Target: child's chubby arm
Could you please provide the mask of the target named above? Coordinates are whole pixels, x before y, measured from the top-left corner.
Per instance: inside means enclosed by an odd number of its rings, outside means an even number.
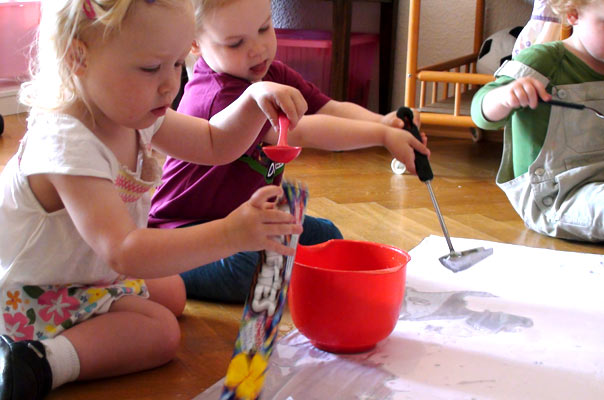
[[[290,132],[288,141],[290,145],[316,148],[326,150],[351,150],[376,146],[385,146],[394,157],[403,162],[411,173],[415,173],[414,159],[415,161],[414,149],[428,156],[430,152],[426,146],[426,136],[422,133],[422,141],[417,140],[412,134],[405,130],[376,122],[336,117],[328,115],[315,114],[304,116],[300,121],[297,127]]]
[[[276,240],[275,236],[302,232],[302,226],[294,223],[293,215],[275,209],[271,199],[281,195],[283,189],[272,185],[261,188],[253,196],[225,218],[186,228],[168,229],[137,228],[112,183],[106,179],[88,177],[57,175],[47,175],[62,204],[72,219],[78,231],[91,248],[118,273],[139,278],[153,278],[173,275],[228,256],[237,252],[267,249],[286,255],[293,255],[294,249],[284,246]]]
[[[547,101],[551,99],[551,95],[546,90],[545,86],[539,81],[531,77],[524,77],[513,81],[508,84],[492,90],[484,96],[482,104],[482,111],[484,118],[490,121],[499,121],[507,117],[513,110],[523,107],[529,107],[534,110],[538,105],[539,99]]]
[[[397,128],[404,128],[404,122],[396,116],[396,111],[393,111],[385,115],[375,113],[355,103],[331,100],[318,110],[317,114],[322,114],[358,120],[372,121]]]
[[[389,126],[402,129],[404,128],[404,121],[397,116],[397,111],[395,110],[385,115],[373,112],[355,103],[330,100],[317,113],[345,118],[377,122]],[[413,109],[415,126],[420,127],[420,116],[418,110]]]
[[[299,91],[292,87],[271,82],[259,82],[251,85],[246,90],[238,99],[208,121],[168,110],[165,120],[153,139],[153,145],[159,150],[176,158],[204,165],[215,165],[226,164],[233,161],[243,154],[253,142],[268,118],[273,126],[278,126],[278,112],[285,113],[294,127],[307,110],[307,103]]]

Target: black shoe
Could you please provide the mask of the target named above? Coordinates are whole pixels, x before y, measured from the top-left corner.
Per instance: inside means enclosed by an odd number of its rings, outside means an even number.
[[[42,399],[50,392],[52,383],[52,375],[49,364],[46,358],[45,348],[40,341],[24,341],[14,342],[9,336],[3,335],[0,338],[0,400],[35,400]]]

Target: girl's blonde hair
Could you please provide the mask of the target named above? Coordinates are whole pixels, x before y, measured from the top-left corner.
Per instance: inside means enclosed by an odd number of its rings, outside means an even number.
[[[23,84],[19,96],[20,102],[33,108],[49,110],[61,110],[66,108],[77,100],[83,100],[82,92],[77,78],[73,72],[76,62],[68,60],[70,49],[74,39],[81,39],[84,33],[95,27],[101,27],[96,31],[107,36],[119,31],[122,24],[137,2],[146,2],[166,6],[182,4],[183,0],[49,0],[41,2],[41,20],[36,40],[32,48],[33,57],[30,66],[31,79]],[[86,14],[85,7],[91,11]]]
[[[560,15],[564,15],[570,11],[599,1],[600,0],[548,0],[548,2],[551,7],[553,11]]]
[[[197,32],[201,32],[203,25],[203,19],[210,13],[236,0],[193,0],[193,2],[195,13],[195,23]]]

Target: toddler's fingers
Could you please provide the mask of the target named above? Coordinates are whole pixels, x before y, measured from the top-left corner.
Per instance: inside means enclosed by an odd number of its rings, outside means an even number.
[[[394,119],[393,120],[391,125],[394,127],[399,128],[401,129],[404,128],[404,123],[400,118],[397,117]]]
[[[275,107],[279,113],[285,115],[289,121],[292,127],[296,119],[297,115],[295,109],[294,101],[291,97],[287,96],[283,96],[275,99]]]
[[[516,87],[515,87],[512,94],[514,100],[512,104],[516,104],[516,107],[525,107],[529,105],[529,100],[526,92],[524,88],[525,87],[521,85]]]
[[[261,104],[260,107],[263,112],[267,118],[272,127],[275,131],[278,131],[279,124],[278,121],[278,111],[272,103],[267,103],[269,104]]]
[[[303,96],[298,96],[294,98],[295,102],[295,106],[297,117],[294,126],[295,126],[304,115],[308,109],[308,105],[306,101]]]
[[[396,117],[397,111],[393,111],[381,117],[380,123],[389,126],[400,129],[404,129],[404,123],[401,118]]]
[[[264,230],[266,236],[266,240],[263,244],[263,248],[285,255],[291,256],[295,254],[295,249],[285,245],[281,242],[281,236],[286,235],[301,234],[303,230],[301,224],[275,224],[271,225],[265,225]]]
[[[275,208],[271,208],[269,209],[265,209],[261,219],[263,223],[272,224],[283,224],[292,223],[294,220],[294,216],[290,213],[285,211],[281,211]]]
[[[420,133],[422,140],[421,140],[424,145],[427,146],[428,138],[426,134],[424,133],[426,132],[420,132]]]
[[[289,99],[281,105],[281,109],[287,117],[290,122],[290,128],[292,129],[296,127],[299,121],[307,110],[307,104],[303,97],[294,96],[294,97]]]
[[[405,160],[402,162],[404,163],[406,167],[408,172],[413,175],[416,175],[415,160],[416,154],[410,149],[411,150],[407,156],[406,154]]]
[[[428,157],[430,157],[430,151],[426,145],[425,143],[421,143],[425,140],[427,144],[427,137],[422,132],[422,142],[421,142],[413,136],[413,140],[409,140],[409,145],[415,150],[427,156]]]
[[[281,243],[279,238],[272,239],[268,239],[264,247],[266,250],[278,253],[287,256],[294,256],[297,249],[286,246]]]
[[[271,185],[267,185],[257,190],[251,197],[249,201],[251,205],[257,208],[263,208],[263,205],[271,199],[275,197],[280,197],[283,193],[281,186]]]
[[[539,81],[525,81],[524,84],[524,90],[526,94],[528,102],[528,106],[533,109],[537,108],[539,98],[538,89],[536,85],[534,84]]]
[[[537,83],[535,86],[535,87],[537,90],[538,96],[545,101],[547,101],[551,100],[552,96],[547,91],[545,87],[541,82],[537,81]]]
[[[285,221],[289,223],[269,223],[263,225],[263,231],[265,235],[270,237],[275,236],[289,235],[296,234],[302,234],[303,229],[301,224],[290,223],[293,221]]]

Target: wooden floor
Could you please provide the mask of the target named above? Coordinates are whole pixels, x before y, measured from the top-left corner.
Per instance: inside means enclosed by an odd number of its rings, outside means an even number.
[[[393,245],[408,251],[430,234],[442,234],[425,185],[414,176],[393,174],[390,168],[391,156],[382,149],[368,149],[354,152],[336,153],[304,150],[299,158],[287,167],[286,177],[307,182],[310,192],[309,214],[332,219],[340,228],[346,238],[372,241]],[[501,143],[489,142],[473,143],[468,136],[467,140],[431,138],[429,144],[432,152],[431,163],[435,176],[432,185],[449,230],[452,236],[489,240],[543,248],[604,254],[604,246],[576,243],[544,237],[526,229],[494,182],[501,153]],[[190,399],[224,376],[237,333],[242,306],[189,301],[184,315],[181,319],[182,346],[175,360],[160,368],[123,377],[90,382],[68,384],[52,393],[49,399],[155,399]],[[24,129],[24,115],[6,117],[6,132],[0,138],[0,169],[14,152]],[[282,322],[282,333],[294,329],[287,313]]]

